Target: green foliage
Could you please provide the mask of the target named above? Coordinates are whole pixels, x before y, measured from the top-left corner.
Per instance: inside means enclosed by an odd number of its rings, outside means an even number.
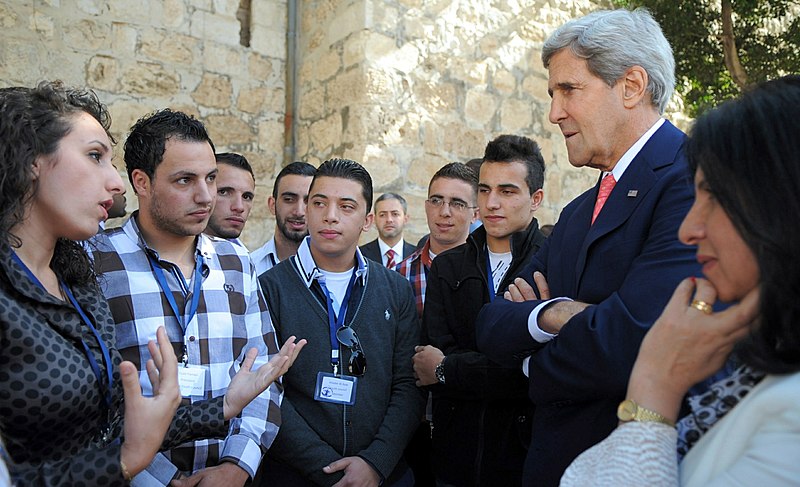
[[[612,0],[617,7],[646,7],[660,24],[674,51],[676,62],[677,91],[683,94],[687,115],[695,116],[727,99],[737,96],[741,89],[735,84],[725,64],[721,39],[722,28],[720,0]],[[800,73],[800,11],[796,8],[798,0],[731,0],[733,15],[733,26],[738,55],[751,84],[791,73]]]

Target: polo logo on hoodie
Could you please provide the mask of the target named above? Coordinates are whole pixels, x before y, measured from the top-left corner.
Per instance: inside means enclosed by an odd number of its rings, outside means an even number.
[[[384,316],[386,321],[389,321],[391,318],[391,314],[388,308],[386,308]]]

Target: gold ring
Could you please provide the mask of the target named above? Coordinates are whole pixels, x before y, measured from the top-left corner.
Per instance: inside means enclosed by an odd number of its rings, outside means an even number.
[[[708,315],[712,314],[713,310],[711,305],[704,301],[695,299],[691,302],[690,307],[694,308]]]

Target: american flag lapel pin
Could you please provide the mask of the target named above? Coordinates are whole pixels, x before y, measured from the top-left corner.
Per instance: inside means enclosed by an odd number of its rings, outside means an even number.
[[[629,190],[627,194],[627,197],[633,198],[637,197],[638,193],[638,190],[634,189],[633,190]]]

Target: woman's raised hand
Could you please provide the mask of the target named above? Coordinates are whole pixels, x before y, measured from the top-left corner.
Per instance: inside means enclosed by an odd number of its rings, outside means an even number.
[[[663,312],[643,340],[628,384],[628,397],[647,409],[654,410],[672,421],[676,421],[683,396],[693,385],[710,376],[721,368],[737,342],[747,335],[758,314],[758,287],[754,288],[739,302],[720,312],[715,313],[702,310],[704,304],[713,305],[716,300],[716,290],[708,280],[688,278],[680,283]],[[697,307],[690,305],[698,302]]]
[[[138,372],[132,362],[125,361],[120,364],[120,371],[124,393],[124,441],[121,448],[121,460],[130,475],[135,475],[147,467],[158,451],[181,400],[177,374],[177,359],[164,327],[159,327],[157,331],[158,346],[152,339],[147,345],[152,357],[145,365],[152,387],[153,395],[147,398],[142,395]]]

